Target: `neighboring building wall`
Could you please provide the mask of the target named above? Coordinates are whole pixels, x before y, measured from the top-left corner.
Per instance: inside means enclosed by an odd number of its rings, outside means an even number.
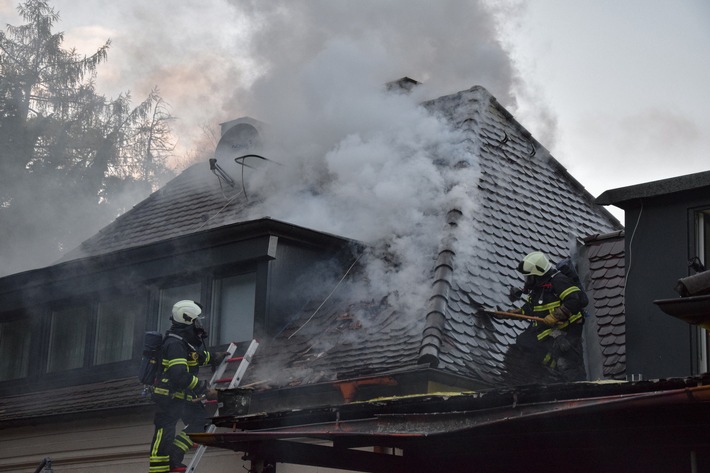
[[[625,206],[627,231],[626,240],[626,316],[627,372],[632,376],[642,376],[650,379],[684,376],[696,374],[696,354],[693,346],[699,329],[678,319],[666,315],[654,304],[654,300],[679,297],[673,289],[678,279],[689,275],[688,260],[696,253],[692,247],[695,209],[710,207],[710,194],[707,188],[638,200]]]

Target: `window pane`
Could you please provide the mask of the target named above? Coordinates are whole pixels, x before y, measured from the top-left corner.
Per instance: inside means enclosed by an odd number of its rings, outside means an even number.
[[[8,380],[22,378],[28,375],[30,341],[30,331],[27,326],[29,322],[21,320],[17,320],[0,324],[0,380]]]
[[[160,294],[160,302],[158,328],[159,332],[164,332],[171,326],[172,308],[175,303],[181,300],[189,300],[200,301],[201,295],[201,283],[193,283],[184,285],[161,289]]]
[[[90,313],[90,307],[75,307],[52,312],[48,367],[47,372],[53,372],[83,367],[86,342],[86,338]]]
[[[97,323],[97,333],[94,364],[102,364],[131,359],[133,350],[134,332],[134,326],[137,314],[142,309],[141,304],[132,297],[126,296],[99,304]]]
[[[246,274],[220,279],[215,286],[217,291],[214,318],[212,328],[215,333],[210,335],[210,345],[219,345],[249,340],[253,339],[254,325],[255,286],[255,273]]]

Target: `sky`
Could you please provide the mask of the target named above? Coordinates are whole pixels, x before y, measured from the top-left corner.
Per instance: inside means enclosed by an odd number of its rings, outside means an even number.
[[[710,3],[704,0],[549,0],[545,1],[439,0],[231,0],[153,0],[55,0],[50,2],[61,17],[54,30],[65,32],[64,46],[88,55],[110,38],[109,60],[98,68],[97,91],[112,97],[129,90],[136,104],[156,85],[178,119],[175,126],[179,153],[211,146],[207,130],[218,134],[219,123],[247,115],[271,124],[284,123],[279,131],[307,136],[324,150],[339,145],[327,136],[339,136],[336,123],[347,112],[356,123],[360,104],[356,98],[347,102],[332,98],[359,94],[358,81],[384,83],[406,75],[424,83],[417,95],[424,100],[482,85],[489,90],[594,197],[609,189],[706,170],[710,148],[710,53]],[[15,1],[0,0],[0,23],[20,25]],[[289,116],[300,117],[314,109],[324,118],[309,124],[289,122]],[[609,210],[623,221],[623,212],[610,206]]]

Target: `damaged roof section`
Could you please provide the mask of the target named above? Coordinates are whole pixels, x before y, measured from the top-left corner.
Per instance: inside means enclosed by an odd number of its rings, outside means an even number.
[[[475,163],[462,159],[460,166],[480,166],[480,181],[462,183],[476,201],[471,212],[454,209],[442,209],[447,217],[442,229],[437,230],[442,243],[429,268],[431,285],[427,304],[416,313],[406,313],[386,299],[366,302],[349,300],[330,301],[316,312],[318,301],[314,302],[312,311],[304,310],[273,342],[265,341],[260,353],[269,369],[255,362],[255,375],[245,382],[275,378],[269,374],[282,368],[281,377],[273,386],[296,385],[385,372],[396,367],[423,365],[469,380],[479,387],[541,382],[523,369],[516,370],[516,377],[511,377],[506,362],[506,352],[529,322],[496,318],[480,312],[480,308],[508,304],[508,289],[524,283],[515,268],[520,258],[529,251],[540,249],[549,253],[553,259],[569,256],[569,242],[581,236],[618,230],[622,226],[607,211],[593,204],[593,198],[497,102],[484,88],[475,88],[428,102],[424,106],[448,121],[459,133],[462,156],[474,156]]]
[[[284,388],[326,382],[385,371],[395,366],[407,366],[416,365],[416,357],[421,342],[422,324],[414,322],[390,306],[386,300],[354,303],[335,297],[322,304],[313,301],[275,337],[262,343],[244,379],[246,385],[256,383],[258,388],[273,387]]]

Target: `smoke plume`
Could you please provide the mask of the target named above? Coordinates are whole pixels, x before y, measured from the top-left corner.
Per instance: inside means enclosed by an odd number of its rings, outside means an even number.
[[[399,258],[423,259],[404,250],[425,243],[436,249],[450,199],[461,193],[445,170],[453,162],[471,159],[454,155],[455,134],[446,124],[420,109],[419,102],[482,84],[505,105],[513,105],[514,66],[497,38],[497,25],[487,5],[480,0],[430,2],[425,0],[393,1],[302,0],[259,2],[244,0],[213,2],[208,9],[200,3],[174,2],[167,10],[157,2],[118,4],[101,0],[94,7],[103,9],[104,17],[121,20],[102,31],[113,40],[108,62],[99,71],[96,88],[111,97],[128,89],[138,98],[157,85],[178,119],[175,128],[179,149],[190,148],[203,134],[202,127],[249,115],[267,124],[274,139],[266,153],[282,165],[270,166],[250,179],[250,191],[265,197],[260,213],[369,242],[388,241],[386,250]],[[85,28],[80,17],[70,18],[64,12],[73,10],[65,0],[55,0],[63,21],[73,21],[75,26],[66,37],[67,44],[89,52],[107,38]],[[424,83],[409,96],[384,93],[384,84],[406,75]],[[437,159],[451,162],[439,168],[432,162]],[[410,267],[422,267],[419,260]]]

